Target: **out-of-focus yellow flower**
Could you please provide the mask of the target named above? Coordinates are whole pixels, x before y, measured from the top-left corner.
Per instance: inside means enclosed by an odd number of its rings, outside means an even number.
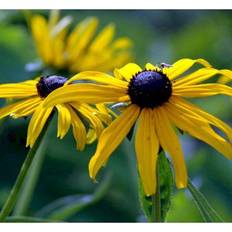
[[[130,63],[119,69],[114,70],[115,77],[99,72],[82,72],[70,79],[69,82],[80,80],[86,80],[95,82],[93,83],[81,83],[63,86],[63,87],[54,91],[44,102],[44,107],[50,107],[57,104],[62,104],[75,101],[81,101],[94,104],[99,103],[110,103],[125,102],[127,105],[123,113],[118,117],[104,130],[99,138],[97,149],[89,164],[89,169],[90,177],[95,179],[100,168],[106,163],[113,152],[127,135],[137,120],[138,124],[135,140],[135,146],[138,168],[146,195],[151,195],[155,193],[156,189],[156,164],[160,147],[170,154],[172,160],[175,172],[176,184],[178,188],[184,188],[187,184],[187,173],[182,148],[175,127],[208,144],[231,160],[232,156],[232,129],[225,123],[186,100],[186,98],[202,98],[220,94],[232,96],[232,88],[222,84],[209,83],[205,84],[202,82],[216,75],[226,75],[231,71],[227,70],[219,70],[212,68],[208,62],[202,59],[193,60],[191,59],[182,59],[170,66],[159,67],[148,63],[144,69],[133,63]],[[204,67],[186,75],[182,75],[196,63],[202,64]],[[225,135],[221,136],[214,128],[218,128]]]
[[[16,101],[0,109],[0,119],[9,115],[14,118],[17,118],[32,115],[28,129],[27,142],[27,146],[32,147],[42,130],[46,122],[54,110],[55,108],[58,113],[58,124],[57,137],[62,138],[66,135],[71,125],[73,130],[73,134],[76,141],[78,150],[83,150],[86,143],[92,143],[100,134],[104,128],[103,123],[108,124],[111,119],[108,113],[104,114],[95,108],[87,104],[78,102],[67,104],[57,104],[56,106],[47,108],[48,109],[43,108],[43,102],[52,91],[63,86],[67,80],[66,78],[59,76],[48,76],[46,77],[42,77],[37,80],[30,80],[19,83],[5,84],[0,84],[0,98],[10,98]]]
[[[111,71],[116,67],[120,67],[128,62],[132,59],[131,49],[132,43],[130,39],[126,37],[121,37],[114,40],[115,30],[115,24],[110,24],[105,27],[96,35],[96,32],[98,24],[98,19],[94,17],[89,17],[78,23],[74,29],[69,34],[68,32],[69,26],[71,22],[71,18],[69,16],[59,19],[59,11],[52,11],[48,20],[40,15],[31,16],[31,21],[30,19],[32,33],[38,53],[44,64],[57,69],[64,69],[74,73],[81,71],[90,70],[104,71],[106,72]]]

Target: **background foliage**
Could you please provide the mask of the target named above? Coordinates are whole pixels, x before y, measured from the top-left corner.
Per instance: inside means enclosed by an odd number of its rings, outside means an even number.
[[[108,164],[98,177],[98,183],[93,183],[88,176],[87,169],[88,162],[95,149],[96,143],[90,146],[83,152],[76,152],[75,143],[70,133],[60,142],[56,137],[55,122],[51,133],[48,147],[33,198],[26,216],[39,216],[48,219],[49,215],[45,206],[58,199],[69,196],[64,202],[74,206],[76,201],[84,203],[99,186],[107,173],[110,173],[112,179],[106,187],[104,194],[92,204],[88,204],[76,213],[66,216],[65,220],[69,221],[88,222],[132,222],[144,220],[139,205],[137,190],[136,167],[133,143],[126,141],[115,151]],[[125,35],[133,39],[134,47],[135,61],[142,65],[148,62],[158,63],[162,62],[171,63],[177,59],[185,57],[196,58],[200,57],[208,60],[218,68],[232,68],[232,11],[111,11],[75,11],[62,11],[62,15],[72,15],[75,23],[87,16],[97,16],[100,20],[100,28],[112,21],[117,25],[117,36]],[[208,146],[184,134],[181,141],[184,147],[189,174],[195,185],[199,187],[211,204],[225,221],[232,221],[232,203],[231,199],[232,193],[232,163]],[[0,83],[21,81],[33,77],[25,69],[26,64],[36,59],[36,52],[22,12],[18,11],[0,11]],[[0,209],[5,200],[15,180],[26,153],[25,142],[28,119],[13,120],[9,118],[0,122]],[[168,215],[168,222],[197,222],[202,221],[201,217],[188,192],[184,190],[175,190],[172,199],[171,209]],[[197,103],[205,109],[231,124],[232,104],[231,99],[224,97],[215,97],[205,100],[197,100]],[[47,15],[48,11],[41,11],[42,14]]]

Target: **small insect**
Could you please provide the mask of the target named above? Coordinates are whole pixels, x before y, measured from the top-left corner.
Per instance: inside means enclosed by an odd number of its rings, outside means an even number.
[[[161,69],[166,68],[172,67],[172,65],[165,63],[161,63],[160,66]]]

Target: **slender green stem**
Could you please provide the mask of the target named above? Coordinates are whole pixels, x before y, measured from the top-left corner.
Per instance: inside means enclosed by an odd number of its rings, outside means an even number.
[[[157,188],[156,186],[156,191],[155,195],[152,196],[152,222],[162,222],[161,211],[161,206],[160,189],[160,184],[159,167],[159,163],[157,159],[156,176],[156,182]]]
[[[32,163],[24,182],[19,194],[19,196],[13,212],[13,216],[19,216],[26,215],[29,206],[36,186],[41,170],[45,156],[46,150],[48,144],[48,140],[46,139],[48,135],[48,133],[47,132],[44,138],[41,142],[41,143],[36,152],[35,157]]]
[[[44,127],[42,132],[32,148],[29,151],[24,162],[18,175],[15,183],[1,211],[0,216],[0,222],[1,222],[5,221],[8,216],[11,212],[16,202],[21,188],[24,182],[26,176],[33,160],[35,156],[35,154],[41,143],[44,137],[46,130],[47,132],[48,123],[46,123],[46,124]]]

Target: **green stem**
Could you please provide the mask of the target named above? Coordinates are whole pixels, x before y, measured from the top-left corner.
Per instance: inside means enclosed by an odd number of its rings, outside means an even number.
[[[152,222],[162,222],[161,211],[161,206],[160,189],[160,184],[159,167],[159,162],[157,159],[156,176],[156,192],[152,197]]]
[[[46,133],[46,135],[42,141],[36,152],[35,157],[32,163],[24,182],[19,194],[19,195],[13,214],[13,216],[19,216],[26,215],[29,206],[39,177],[42,166],[45,156],[46,150],[48,143],[47,136],[48,138],[48,133]]]
[[[47,132],[48,123],[45,125],[42,132],[32,148],[29,151],[24,162],[18,175],[15,183],[10,193],[8,198],[5,203],[1,211],[0,216],[0,222],[1,222],[5,221],[8,216],[11,212],[16,202],[21,188],[24,182],[26,176],[33,160],[35,156],[35,154],[41,143],[44,137],[46,130]]]

